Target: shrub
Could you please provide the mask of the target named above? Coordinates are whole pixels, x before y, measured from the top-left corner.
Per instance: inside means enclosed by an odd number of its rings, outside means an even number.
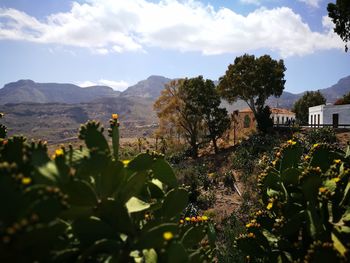
[[[91,121],[82,126],[78,137],[83,140],[86,146],[77,150],[72,147],[57,149],[53,158],[48,157],[46,144],[42,142],[34,142],[28,143],[26,139],[18,136],[0,140],[0,262],[132,262],[136,261],[155,262],[193,262],[210,261],[215,248],[213,227],[209,221],[199,220],[194,224],[182,224],[180,217],[188,202],[188,192],[179,186],[173,171],[162,155],[155,153],[141,153],[131,160],[119,161],[119,131],[118,116],[114,115],[110,123],[109,135],[112,140],[112,149],[103,134],[103,129],[98,122]],[[208,240],[210,246],[200,246],[202,240]]]
[[[252,261],[269,262],[349,262],[350,218],[350,149],[345,153],[334,149],[327,144],[315,144],[306,156],[303,156],[303,148],[301,144],[295,141],[289,140],[276,154],[276,158],[259,177],[259,185],[263,203],[266,208],[257,211],[252,219],[246,226],[246,234],[242,234],[237,240],[237,245]]]
[[[312,145],[316,144],[317,143],[327,143],[332,144],[336,143],[337,140],[336,135],[333,128],[331,127],[324,127],[322,128],[312,129],[308,131],[305,137],[305,138],[307,145],[306,145],[308,149],[310,149]]]

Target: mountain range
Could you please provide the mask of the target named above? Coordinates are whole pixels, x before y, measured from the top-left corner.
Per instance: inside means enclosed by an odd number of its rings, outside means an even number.
[[[4,124],[8,126],[10,134],[23,134],[32,138],[42,138],[49,141],[55,142],[76,136],[79,125],[90,119],[100,120],[103,124],[108,125],[108,121],[112,113],[119,113],[122,125],[121,134],[125,137],[137,137],[146,135],[151,132],[152,128],[157,122],[157,118],[153,108],[153,103],[159,96],[164,87],[171,79],[160,76],[151,76],[145,80],[143,80],[121,92],[106,86],[94,86],[83,88],[73,84],[45,83],[37,83],[31,80],[22,80],[6,84],[0,91],[0,112],[5,112]],[[350,91],[350,76],[341,79],[333,86],[320,90],[330,104]],[[296,100],[300,98],[304,93],[294,94],[286,91],[278,98],[269,98],[267,102],[270,106],[290,109]],[[222,104],[230,112],[237,109],[247,108],[245,101],[237,100],[232,106],[223,100]]]

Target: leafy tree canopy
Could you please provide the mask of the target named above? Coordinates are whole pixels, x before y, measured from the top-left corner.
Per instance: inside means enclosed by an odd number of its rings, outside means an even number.
[[[344,95],[343,98],[338,99],[338,100],[333,104],[338,105],[350,104],[350,91],[349,93]]]
[[[281,95],[283,91],[285,82],[284,77],[285,68],[283,60],[276,61],[268,55],[265,55],[257,58],[253,55],[246,54],[236,58],[234,64],[230,64],[224,76],[220,77],[219,89],[221,94],[228,102],[232,103],[238,99],[241,99],[245,101],[253,112],[258,122],[257,114],[263,111],[266,99],[270,96],[275,96],[277,97]]]
[[[293,107],[293,111],[294,111],[296,115],[296,119],[302,124],[307,124],[308,122],[308,111],[309,107],[317,106],[318,105],[325,104],[326,100],[324,96],[322,95],[320,91],[307,91],[300,99],[296,101]]]
[[[328,12],[328,15],[332,20],[335,25],[334,32],[338,34],[345,43],[345,50],[347,53],[348,49],[347,44],[350,40],[350,0],[337,0],[335,4],[333,3],[329,3],[327,8]]]

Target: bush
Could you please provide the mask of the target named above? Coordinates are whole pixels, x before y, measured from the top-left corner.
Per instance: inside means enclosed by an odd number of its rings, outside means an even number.
[[[263,204],[266,208],[256,212],[252,219],[246,226],[246,232],[237,238],[237,247],[242,250],[245,255],[255,262],[349,262],[350,218],[350,149],[345,153],[334,149],[327,144],[315,144],[307,155],[303,156],[303,146],[298,142],[290,140],[276,153],[276,158],[259,177],[259,186]]]
[[[41,142],[29,142],[23,137],[0,138],[0,262],[158,262],[195,262],[210,261],[215,248],[213,228],[210,221],[197,219],[195,224],[185,223],[180,217],[188,202],[188,192],[179,186],[173,171],[162,155],[155,153],[141,153],[131,160],[119,160],[119,126],[116,114],[110,124],[109,135],[113,141],[110,149],[99,123],[91,121],[82,126],[78,137],[83,140],[86,146],[79,149],[67,148],[57,149],[54,156],[48,157],[46,144]],[[209,240],[209,246],[200,246],[202,240]]]
[[[333,128],[329,127],[324,127],[322,128],[312,129],[308,131],[305,137],[305,138],[307,145],[306,145],[309,150],[312,146],[313,145],[317,143],[327,143],[332,144],[336,143],[337,140],[336,135]]]

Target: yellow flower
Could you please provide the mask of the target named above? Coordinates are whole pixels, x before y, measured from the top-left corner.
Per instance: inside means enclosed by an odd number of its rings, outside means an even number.
[[[180,219],[180,224],[184,224],[184,220],[182,219]]]
[[[27,177],[23,177],[21,181],[23,183],[21,184],[27,185],[31,183],[31,178]]]
[[[296,142],[292,140],[288,140],[287,143],[291,145],[295,145],[296,143]]]
[[[202,216],[202,220],[205,221],[209,220],[208,219],[208,217],[206,216]]]
[[[55,152],[55,156],[57,157],[63,155],[64,153],[63,149],[56,149]]]
[[[304,158],[305,160],[309,160],[311,157],[308,155],[307,154]]]
[[[250,238],[254,238],[255,236],[253,233],[249,233],[246,235]]]
[[[163,233],[163,238],[167,241],[171,240],[173,237],[173,236],[172,232],[168,231]]]
[[[246,228],[248,228],[252,226],[251,222],[250,224],[249,222],[247,225],[246,223]]]
[[[320,187],[319,190],[320,193],[323,193],[327,191],[328,190],[324,187]]]
[[[190,221],[191,220],[190,217],[186,217],[185,219],[186,221]]]
[[[314,148],[319,146],[319,144],[317,143],[313,145]]]
[[[341,160],[340,159],[336,159],[335,161],[334,159],[334,163],[339,164],[341,163]]]
[[[112,114],[112,119],[117,120],[119,116],[118,114]]]
[[[267,206],[267,209],[270,210],[273,206],[273,202],[269,202]]]
[[[130,162],[130,160],[123,160],[122,162],[124,165],[124,167],[127,167]]]
[[[339,182],[340,180],[340,178],[338,177],[336,177],[332,179],[335,183]]]

